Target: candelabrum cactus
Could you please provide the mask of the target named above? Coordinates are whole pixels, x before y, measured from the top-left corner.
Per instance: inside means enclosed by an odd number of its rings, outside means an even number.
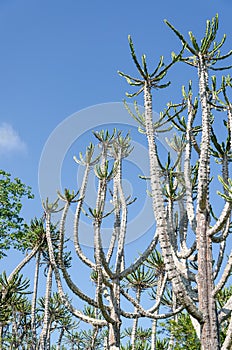
[[[149,75],[144,55],[141,64],[137,58],[131,38],[129,40],[131,55],[140,76],[135,78],[121,72],[131,86],[139,86],[139,90],[127,96],[135,96],[143,92],[144,96],[144,123],[148,144],[150,163],[150,182],[154,213],[159,240],[168,280],[171,281],[173,292],[177,299],[177,303],[185,308],[191,317],[200,339],[202,349],[229,349],[232,341],[232,335],[229,331],[222,345],[220,343],[219,334],[221,321],[231,314],[230,301],[227,302],[226,315],[223,307],[218,310],[215,299],[217,294],[225,285],[229,277],[231,269],[231,253],[227,260],[225,254],[225,246],[231,227],[231,181],[229,177],[229,163],[231,159],[231,104],[228,97],[227,90],[232,85],[230,76],[223,77],[221,87],[217,89],[215,76],[212,77],[212,89],[209,83],[209,71],[228,69],[232,66],[218,68],[214,66],[232,55],[232,51],[222,56],[220,50],[226,39],[225,34],[219,43],[215,42],[218,28],[218,16],[216,15],[211,21],[207,21],[205,35],[199,44],[193,34],[189,31],[190,44],[184,37],[172,24],[165,20],[166,23],[181,41],[184,49],[179,55],[172,54],[172,63],[164,67],[161,59],[155,71]],[[152,88],[158,89],[168,86],[161,82],[170,66],[178,60],[185,63],[197,69],[199,97],[193,102],[191,84],[188,93],[183,89],[183,103],[187,111],[187,117],[181,117],[179,112],[169,119],[182,135],[184,146],[180,151],[183,158],[182,175],[177,175],[169,166],[168,173],[168,180],[165,187],[161,181],[160,172],[165,172],[160,165],[156,134],[154,132],[152,93]],[[214,214],[214,203],[210,199],[210,195],[213,189],[212,183],[212,159],[217,159],[221,167],[219,179],[225,192],[218,194],[224,198],[224,207],[219,215]],[[216,119],[213,115],[215,110],[226,111],[225,131],[228,135],[227,142],[218,143],[215,129]],[[179,209],[176,213],[172,204],[176,201],[177,189],[182,187],[178,201]],[[195,236],[193,244],[188,247],[186,238],[190,234]],[[195,261],[198,270],[193,272],[191,268],[191,261]],[[213,249],[215,245],[219,246],[218,253]],[[227,261],[223,270],[223,258]],[[186,50],[191,56],[184,57]]]
[[[161,277],[153,274],[153,270],[143,264],[151,256],[158,242],[158,236],[156,231],[146,250],[130,265],[126,265],[125,247],[127,228],[128,207],[136,200],[125,195],[122,183],[123,161],[133,150],[131,146],[129,133],[124,137],[122,132],[114,130],[111,135],[108,131],[94,132],[99,143],[100,155],[94,158],[94,145],[87,147],[85,157],[81,153],[79,161],[75,156],[75,161],[85,167],[83,181],[77,194],[66,189],[64,194],[58,193],[60,201],[64,202],[59,229],[60,234],[59,253],[55,258],[50,231],[52,214],[58,210],[57,206],[58,202],[52,204],[44,203],[44,207],[46,222],[46,234],[51,264],[57,283],[59,295],[67,309],[81,320],[92,325],[95,332],[95,339],[102,328],[107,327],[108,331],[105,341],[105,349],[120,349],[121,328],[122,318],[134,319],[134,323],[131,342],[134,349],[136,345],[136,331],[140,317],[147,317],[155,320],[173,316],[184,308],[177,306],[174,310],[167,308],[168,312],[159,313],[162,297],[162,292],[166,288],[167,276],[165,272]],[[90,296],[79,288],[67,271],[63,259],[63,245],[67,215],[70,206],[76,203],[73,241],[77,256],[92,272],[91,277],[95,287],[95,298]],[[84,253],[80,243],[79,233],[80,217],[84,214],[92,221],[94,246],[92,259]],[[93,168],[98,184],[96,195],[96,207],[86,210],[85,197],[91,168]],[[62,284],[63,278],[72,292],[94,309],[94,313],[87,315],[74,307],[64,292]],[[111,215],[113,219],[111,240],[107,249],[103,247],[102,238],[102,226],[104,219]],[[148,310],[144,308],[140,300],[141,293],[146,288],[153,288],[154,293],[158,290],[154,306]],[[127,311],[121,301],[123,296],[134,308],[134,312]],[[111,196],[112,210],[107,211],[105,206],[107,194]],[[129,284],[136,293],[135,297],[129,291]]]

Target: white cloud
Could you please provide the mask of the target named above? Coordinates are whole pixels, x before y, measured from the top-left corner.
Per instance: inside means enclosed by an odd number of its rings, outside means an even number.
[[[22,139],[21,141],[21,139],[17,132],[10,124],[4,122],[0,124],[0,154],[2,154],[14,152],[25,152],[26,150],[26,145]]]

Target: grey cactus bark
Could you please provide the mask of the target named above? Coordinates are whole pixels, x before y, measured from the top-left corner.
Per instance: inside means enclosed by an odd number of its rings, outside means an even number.
[[[36,349],[37,338],[36,331],[36,306],[38,290],[39,272],[39,267],[40,263],[41,253],[40,251],[37,252],[36,261],[36,265],[35,267],[34,278],[33,293],[31,305],[31,323],[32,341],[33,346],[32,344],[34,350]]]
[[[50,331],[50,321],[49,306],[49,302],[51,297],[52,283],[52,273],[53,275],[52,265],[49,265],[48,268],[46,284],[46,289],[44,301],[44,312],[43,327],[40,335],[39,344],[39,349],[42,350],[46,350],[50,348],[50,339],[49,335]]]

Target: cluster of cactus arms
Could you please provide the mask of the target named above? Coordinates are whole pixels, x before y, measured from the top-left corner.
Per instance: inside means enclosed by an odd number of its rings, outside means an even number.
[[[231,253],[226,262],[226,268],[222,263],[225,253],[226,240],[231,230],[231,181],[229,177],[229,165],[232,156],[231,143],[232,130],[231,125],[231,105],[228,95],[228,90],[231,86],[231,76],[222,77],[221,86],[217,87],[216,77],[212,75],[212,88],[209,79],[209,71],[230,69],[231,66],[217,68],[216,64],[231,56],[232,51],[222,56],[220,50],[226,39],[225,34],[219,43],[215,42],[218,28],[218,15],[211,20],[207,22],[205,35],[199,44],[193,34],[189,31],[190,44],[184,37],[173,25],[166,21],[166,23],[181,41],[184,49],[179,55],[173,54],[172,63],[167,66],[163,65],[161,61],[153,74],[148,73],[145,56],[142,57],[142,66],[138,62],[131,39],[129,38],[131,55],[140,75],[139,79],[120,73],[133,86],[142,86],[136,94],[144,92],[145,128],[148,144],[150,163],[150,182],[154,213],[159,240],[168,280],[172,283],[173,292],[178,301],[188,312],[192,319],[200,339],[202,349],[229,349],[232,341],[232,335],[229,331],[223,344],[219,344],[220,323],[224,321],[224,307],[217,311],[216,302],[216,296],[226,283],[230,275],[232,258]],[[191,66],[197,68],[198,82],[198,96],[193,103],[193,95],[191,87],[187,93],[183,90],[183,102],[186,106],[187,116],[183,117],[176,115],[172,120],[173,125],[181,132],[184,146],[179,148],[183,155],[183,163],[182,176],[176,176],[170,167],[167,185],[164,194],[163,185],[160,181],[160,165],[156,139],[154,132],[153,120],[152,87],[157,89],[167,85],[160,82],[165,75],[167,70],[176,60],[186,63]],[[224,198],[224,207],[217,217],[214,213],[214,204],[210,198],[213,187],[211,183],[211,168],[214,158],[222,169],[217,170],[224,192],[218,194]],[[218,143],[215,131],[216,117],[213,116],[215,111],[224,111],[225,119],[220,127],[225,126],[226,142]],[[178,200],[179,210],[179,220],[174,218],[175,213],[172,205],[176,199],[170,196],[171,188],[173,193],[173,176],[176,183],[183,187],[184,193]],[[186,236],[190,234],[194,235],[195,239],[191,247],[186,246]],[[213,259],[214,245],[219,245],[217,257]],[[227,317],[232,311],[228,301]],[[193,271],[191,261],[195,263],[197,271]],[[184,57],[186,50],[191,56]],[[174,194],[179,186],[175,185]],[[168,197],[167,205],[164,197]],[[178,240],[175,232],[179,233]],[[200,120],[199,125],[194,124]]]
[[[167,275],[165,271],[154,273],[155,264],[163,266],[163,261],[158,252],[154,253],[158,240],[157,231],[144,253],[139,255],[137,259],[130,265],[126,265],[125,247],[127,228],[128,207],[136,200],[125,195],[122,183],[123,161],[132,151],[129,133],[124,137],[122,132],[114,130],[112,134],[104,130],[94,133],[100,145],[100,154],[94,158],[94,147],[92,143],[87,147],[85,157],[81,153],[79,159],[73,157],[77,163],[85,167],[82,184],[77,194],[66,189],[64,194],[58,193],[59,200],[64,202],[59,230],[60,235],[59,242],[59,254],[55,257],[50,231],[52,214],[58,211],[58,201],[52,204],[44,203],[44,208],[46,220],[46,235],[51,265],[54,272],[59,294],[64,304],[72,314],[81,320],[92,325],[95,332],[96,341],[98,333],[102,328],[107,327],[108,331],[105,340],[105,349],[120,349],[122,317],[134,320],[131,338],[132,349],[136,349],[136,333],[139,318],[144,317],[153,319],[154,329],[157,320],[173,316],[184,308],[180,305],[173,310],[167,307],[165,312],[159,313],[162,300],[163,293],[167,285]],[[65,234],[65,227],[68,211],[73,203],[76,203],[73,240],[77,257],[92,271],[91,278],[95,286],[95,298],[89,296],[77,286],[68,272],[63,260],[63,245]],[[85,215],[92,221],[94,246],[92,259],[85,255],[80,243],[79,230],[81,215]],[[62,285],[63,278],[71,291],[95,310],[91,315],[87,315],[74,307],[65,294]],[[96,208],[85,208],[85,196],[91,171],[95,173],[98,183],[96,194]],[[103,247],[102,238],[102,227],[104,219],[110,215],[113,217],[112,234],[108,248]],[[143,307],[141,301],[141,294],[144,290],[153,288],[155,303],[149,310]],[[112,210],[107,211],[105,206],[107,194],[112,195]],[[134,308],[134,312],[128,311],[121,302],[123,296]],[[135,296],[128,291],[135,290]],[[154,345],[156,341],[153,333]]]
[[[34,288],[28,312],[31,316],[27,341],[31,349],[40,350],[51,349],[51,335],[55,328],[59,329],[58,349],[66,349],[65,342],[73,349],[137,350],[184,349],[187,343],[192,344],[187,349],[218,350],[232,349],[232,289],[228,288],[232,267],[232,254],[229,244],[232,227],[231,217],[232,201],[232,183],[229,166],[232,160],[232,105],[230,101],[232,82],[230,75],[219,77],[222,71],[232,67],[219,64],[232,57],[232,51],[224,55],[219,52],[227,36],[217,43],[218,15],[207,21],[205,35],[199,43],[191,31],[188,40],[171,24],[165,20],[166,24],[181,41],[181,49],[179,54],[172,53],[171,62],[165,66],[163,56],[154,70],[149,73],[145,55],[139,61],[130,35],[129,40],[130,54],[138,72],[138,78],[119,72],[135,91],[126,95],[131,99],[143,93],[144,101],[143,113],[135,100],[133,111],[125,101],[125,107],[138,124],[138,130],[144,134],[144,141],[148,143],[149,173],[142,177],[148,182],[154,216],[154,234],[147,242],[147,248],[142,252],[135,252],[132,263],[127,257],[126,236],[129,230],[128,213],[133,210],[134,198],[127,197],[124,185],[124,162],[133,150],[130,135],[115,129],[111,132],[104,130],[94,132],[97,148],[92,142],[86,149],[86,153],[73,158],[78,166],[84,168],[83,175],[77,191],[59,191],[57,200],[51,204],[48,199],[43,202],[44,217],[40,220],[35,219],[27,229],[30,239],[27,244],[28,254],[9,276],[0,275],[0,349],[4,349],[4,344],[8,344],[4,334],[9,334],[8,322],[10,309],[5,307],[14,301],[18,316],[23,314],[18,311],[24,301],[23,292],[29,283],[19,273],[32,259],[36,257]],[[164,82],[169,69],[175,69],[177,62],[197,69],[197,79],[192,79],[187,87],[182,87],[181,103],[168,103],[167,107],[155,121],[153,111],[155,104],[152,91],[169,87],[170,82]],[[91,222],[93,236],[92,249],[86,250],[81,243],[82,218]],[[167,141],[170,151],[165,157],[160,150],[159,133],[173,130],[173,137]],[[46,288],[44,298],[38,298],[39,271],[41,264],[45,264]],[[68,213],[73,209],[72,257],[67,250]],[[95,202],[94,207],[89,207],[86,199],[92,173],[97,184],[96,191],[92,191]],[[80,286],[82,264],[89,273],[92,290]],[[106,248],[103,235],[105,221],[111,224],[111,234]],[[167,325],[168,337],[159,337],[161,321]],[[181,332],[186,329],[190,330],[182,347],[179,342]],[[80,332],[75,331],[77,324],[75,320],[89,326]],[[150,327],[146,329],[140,325],[144,319],[149,320]],[[58,226],[53,225],[58,210],[61,214]],[[14,323],[11,329],[16,333],[22,330]],[[70,273],[68,269],[73,265],[77,266],[75,274]],[[17,346],[16,335],[12,344]],[[133,327],[126,328],[129,322]],[[51,294],[55,287],[57,293]],[[111,207],[107,204],[110,197]],[[194,87],[195,80],[199,83]]]

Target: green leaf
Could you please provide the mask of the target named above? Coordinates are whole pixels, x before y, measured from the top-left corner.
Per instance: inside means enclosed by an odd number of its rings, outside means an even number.
[[[144,79],[146,79],[146,75],[140,65],[137,59],[135,52],[133,43],[132,39],[130,35],[128,35],[128,39],[131,53],[132,58],[139,72]]]
[[[194,55],[197,56],[197,52],[189,45],[182,34],[170,23],[165,19],[164,21],[172,30],[178,37],[181,41],[183,44],[187,49],[189,51]]]
[[[198,52],[199,52],[199,47],[195,38],[192,32],[190,31],[189,33],[190,39],[193,45],[194,49]]]

